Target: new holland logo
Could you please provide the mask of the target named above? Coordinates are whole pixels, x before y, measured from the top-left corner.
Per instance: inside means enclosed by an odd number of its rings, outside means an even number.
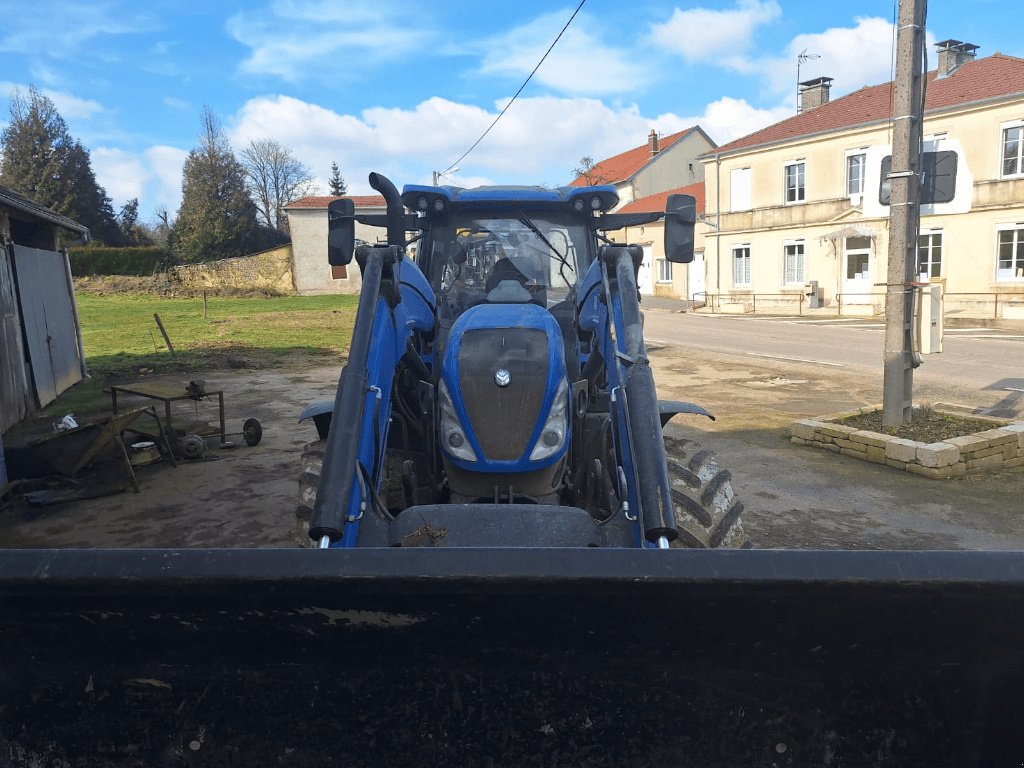
[[[497,386],[504,388],[510,384],[511,378],[509,371],[505,369],[500,369],[495,372],[494,379]]]

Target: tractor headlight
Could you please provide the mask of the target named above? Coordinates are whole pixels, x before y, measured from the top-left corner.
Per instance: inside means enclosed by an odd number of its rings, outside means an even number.
[[[469,443],[465,431],[457,415],[449,392],[443,378],[439,379],[440,439],[443,449],[452,456],[466,461],[477,462],[477,457]]]
[[[552,406],[547,418],[542,428],[536,444],[529,457],[531,461],[545,459],[559,452],[565,444],[568,427],[567,415],[568,409],[568,384],[566,379],[562,379],[555,394]]]

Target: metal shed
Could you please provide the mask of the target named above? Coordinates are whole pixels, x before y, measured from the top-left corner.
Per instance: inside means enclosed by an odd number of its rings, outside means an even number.
[[[60,234],[80,240],[89,238],[88,228],[8,188],[0,187],[0,434],[54,400],[61,393],[82,379],[85,373],[80,331],[67,252],[60,250]],[[5,481],[0,463],[0,485]]]

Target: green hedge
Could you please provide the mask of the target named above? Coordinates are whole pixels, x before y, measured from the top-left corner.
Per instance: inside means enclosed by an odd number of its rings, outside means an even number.
[[[148,276],[165,270],[172,263],[172,258],[165,248],[158,246],[140,246],[136,247],[85,247],[68,250],[73,276],[120,275]]]

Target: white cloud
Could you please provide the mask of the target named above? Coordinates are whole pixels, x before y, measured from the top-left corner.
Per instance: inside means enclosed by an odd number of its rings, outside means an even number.
[[[655,45],[681,56],[688,61],[710,66],[715,65],[741,71],[749,71],[751,64],[746,55],[753,44],[754,35],[758,28],[779,18],[782,12],[777,0],[739,0],[736,9],[714,10],[703,8],[695,8],[687,10],[675,9],[671,18],[665,23],[652,25],[650,29],[651,38]]]
[[[93,167],[97,180],[111,199],[116,210],[131,198],[141,198],[148,173],[137,156],[122,149],[101,147],[93,150],[90,154]]]
[[[117,148],[101,147],[91,151],[91,161],[97,180],[111,199],[116,211],[132,198],[139,198],[143,220],[151,215],[157,207],[166,207],[173,216],[180,205],[181,193],[182,167],[189,152],[173,147],[161,145],[151,147],[140,154]]]
[[[268,9],[255,13],[241,12],[230,18],[226,25],[228,33],[236,40],[251,49],[251,55],[240,65],[242,71],[251,74],[272,75],[291,82],[332,77],[349,78],[377,60],[396,57],[425,44],[431,33],[425,30],[422,22],[424,15],[420,7],[401,4],[371,4],[319,2],[303,3],[296,0],[278,0]]]
[[[30,9],[26,7],[17,12],[8,7],[0,37],[0,52],[11,53],[35,57],[42,54],[52,58],[69,59],[96,38],[136,32],[152,28],[153,24],[138,12],[106,2],[90,3],[70,3],[59,0],[35,0]]]
[[[633,51],[611,47],[600,40],[598,31],[587,16],[580,14],[573,21],[535,74],[533,80],[563,93],[587,95],[609,93],[623,93],[635,91],[645,80],[645,69]],[[525,79],[541,59],[568,18],[567,13],[547,13],[524,25],[470,47],[478,49],[484,54],[480,70],[484,74],[501,75]]]
[[[344,115],[288,96],[256,98],[248,102],[232,121],[229,137],[236,150],[253,138],[273,137],[292,150],[300,160],[310,167],[325,189],[331,162],[337,162],[352,194],[372,193],[366,180],[370,170],[386,174],[397,184],[430,182],[432,171],[445,170],[483,134],[505,104],[497,103],[492,110],[433,97],[410,109],[370,108],[357,115]],[[573,178],[572,170],[581,156],[604,157],[644,143],[650,128],[669,130],[642,116],[636,106],[611,107],[595,99],[540,97],[519,99],[453,175],[463,184],[493,183],[566,184]]]
[[[154,210],[158,207],[165,207],[173,217],[180,205],[182,190],[182,169],[189,152],[178,148],[164,145],[159,145],[148,148],[144,154],[144,160],[149,172],[147,188],[147,208]]]
[[[787,45],[786,56],[763,61],[763,70],[772,93],[789,95],[788,103],[795,105],[796,95],[795,68],[798,55],[805,51],[818,57],[805,62],[801,67],[800,79],[805,80],[823,76],[834,78],[832,93],[833,98],[863,87],[891,81],[892,77],[894,30],[891,22],[881,18],[857,18],[854,26],[829,28],[821,32],[798,35]]]
[[[164,96],[162,102],[167,106],[178,111],[187,112],[192,110],[192,105],[187,101],[183,99],[171,96]]]
[[[689,126],[698,125],[719,145],[723,145],[733,140],[795,115],[793,108],[786,106],[764,109],[755,107],[743,100],[728,97],[724,97],[706,106],[703,114],[685,117],[669,114],[659,116],[656,121],[660,129],[667,133],[675,132]]]
[[[88,118],[105,111],[100,103],[94,100],[80,98],[66,92],[43,88],[39,89],[41,93],[52,101],[63,118]],[[0,94],[8,98],[12,97],[16,91],[20,91],[26,97],[31,86],[27,84],[8,81],[0,81]]]

